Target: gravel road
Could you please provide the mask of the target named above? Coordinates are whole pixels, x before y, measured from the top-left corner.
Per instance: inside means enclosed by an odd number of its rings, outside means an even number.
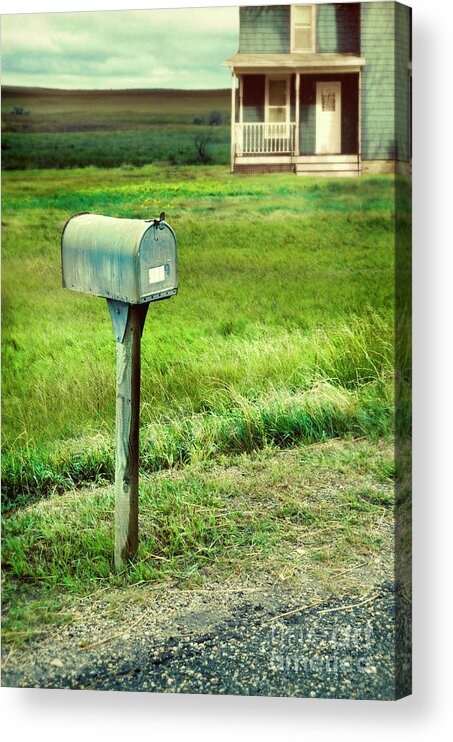
[[[155,596],[152,605],[141,605],[128,614],[121,627],[107,619],[90,626],[89,613],[80,621],[64,629],[51,641],[45,641],[7,659],[1,683],[8,686],[111,690],[369,699],[391,700],[395,698],[394,639],[395,593],[391,582],[380,585],[366,594],[337,599],[311,601],[285,591],[239,590],[221,594],[217,591],[171,591]],[[98,606],[93,605],[91,615],[97,612]]]

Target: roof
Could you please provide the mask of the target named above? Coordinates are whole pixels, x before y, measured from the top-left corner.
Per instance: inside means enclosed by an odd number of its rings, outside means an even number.
[[[365,58],[349,54],[305,53],[269,54],[245,54],[237,53],[223,62],[223,66],[228,66],[236,70],[251,69],[257,68],[262,69],[278,68],[293,69],[335,67],[350,67],[357,68],[365,65]]]

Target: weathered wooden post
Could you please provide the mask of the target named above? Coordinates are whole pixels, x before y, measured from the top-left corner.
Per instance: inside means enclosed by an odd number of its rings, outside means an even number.
[[[140,393],[140,351],[141,335],[148,304],[132,305],[108,299],[108,304],[113,323],[116,340],[116,445],[115,472],[115,566],[120,567],[135,555],[138,545],[138,498],[139,460],[139,415]]]
[[[141,337],[149,303],[167,298],[176,294],[178,285],[176,236],[162,213],[158,219],[146,220],[119,219],[89,214],[81,214],[71,218],[64,227],[61,244],[63,283],[65,288],[106,298],[112,321],[116,343],[116,448],[115,471],[115,566],[120,569],[135,556],[138,545],[139,418],[140,392],[140,353]]]

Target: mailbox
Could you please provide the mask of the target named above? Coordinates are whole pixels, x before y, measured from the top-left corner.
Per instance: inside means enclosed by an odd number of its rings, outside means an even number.
[[[61,241],[63,286],[68,289],[130,304],[142,304],[167,298],[177,293],[178,280],[177,271],[177,247],[175,233],[165,221],[165,213],[158,219],[144,220],[119,218],[83,213],[70,218],[64,228]]]
[[[116,445],[115,468],[115,567],[122,568],[136,553],[138,545],[139,428],[140,386],[140,351],[141,337],[148,309],[151,302],[168,298],[177,293],[178,282],[176,236],[162,213],[158,219],[144,220],[116,218],[84,213],[71,217],[64,227],[61,239],[61,250],[63,285],[67,289],[106,298],[116,341],[117,370],[116,381]]]

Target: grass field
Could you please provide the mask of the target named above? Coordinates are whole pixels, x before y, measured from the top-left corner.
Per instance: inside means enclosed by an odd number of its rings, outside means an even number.
[[[76,620],[76,600],[98,590],[122,588],[151,581],[181,580],[198,585],[209,572],[221,580],[239,572],[252,576],[260,569],[278,580],[307,575],[321,591],[364,585],[377,554],[390,552],[393,517],[394,285],[394,178],[385,176],[344,181],[279,175],[231,176],[225,166],[168,165],[178,140],[185,154],[171,161],[192,162],[194,131],[213,130],[219,142],[210,146],[214,161],[228,161],[228,128],[195,126],[192,118],[228,108],[224,91],[195,94],[106,93],[105,97],[7,89],[3,98],[4,167],[2,202],[2,463],[4,639],[15,646],[37,634],[46,623]],[[111,574],[112,544],[115,392],[115,342],[105,301],[61,289],[60,235],[67,218],[80,211],[146,219],[164,210],[178,237],[180,289],[177,298],[151,305],[142,340],[140,550],[132,569],[119,575]],[[401,209],[398,229],[409,232],[409,214]],[[408,184],[400,181],[400,196],[409,203]],[[399,425],[403,429],[410,416],[400,409]],[[14,106],[21,106],[30,113],[9,114]]]
[[[179,238],[180,295],[151,307],[143,338],[142,403],[142,465],[153,470],[234,451],[252,450],[270,444],[287,446],[345,434],[375,436],[392,432],[393,336],[393,294],[392,179],[384,177],[347,182],[297,178],[291,175],[231,177],[225,168],[166,168],[150,166],[140,169],[66,171],[57,176],[52,170],[6,175],[3,183],[3,490],[11,504],[83,482],[113,477],[113,452],[115,343],[105,302],[61,289],[59,241],[62,227],[71,214],[84,210],[120,216],[148,217],[164,209]]]
[[[125,163],[138,166],[155,162],[178,164],[194,164],[201,163],[195,140],[201,135],[209,138],[207,155],[212,163],[227,164],[229,160],[230,140],[229,114],[230,92],[226,90],[199,91],[165,90],[83,91],[67,91],[32,88],[17,88],[5,86],[2,92],[2,168],[6,170],[97,166],[102,167],[118,167]],[[210,116],[214,111],[220,114],[221,125],[207,126]],[[195,126],[195,119],[202,123]]]

